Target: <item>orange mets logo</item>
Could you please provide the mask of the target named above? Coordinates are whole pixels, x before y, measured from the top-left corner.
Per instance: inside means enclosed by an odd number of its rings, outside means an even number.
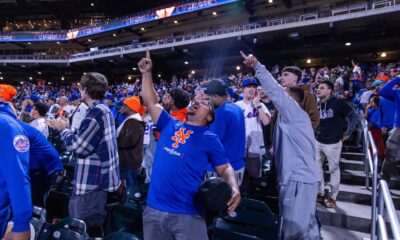
[[[188,139],[193,132],[194,131],[188,130],[185,132],[186,128],[182,128],[175,132],[175,137],[174,135],[171,139],[176,142],[172,144],[173,149],[174,148],[178,148],[179,143],[184,144],[186,143],[186,139]]]

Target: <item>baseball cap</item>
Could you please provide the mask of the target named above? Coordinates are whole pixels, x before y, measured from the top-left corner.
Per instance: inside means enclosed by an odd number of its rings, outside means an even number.
[[[37,95],[33,93],[32,93],[29,98],[33,101],[36,102],[34,101],[39,101],[40,99],[41,98]]]
[[[377,80],[372,83],[372,87],[379,86],[377,85],[384,84],[384,82],[380,80]]]
[[[16,89],[13,86],[4,84],[0,84],[0,96],[2,96],[8,102],[12,100],[12,99],[17,93]]]
[[[122,102],[126,105],[132,110],[136,112],[137,113],[141,113],[143,111],[142,107],[140,103],[140,100],[138,96],[134,96],[132,97],[127,98]]]
[[[226,96],[227,94],[227,88],[228,88],[227,84],[223,81],[219,79],[216,79],[212,80],[205,86],[204,93],[210,95]]]
[[[114,98],[112,94],[110,93],[106,93],[105,95],[105,99],[114,100]]]
[[[245,78],[242,82],[242,87],[246,87],[251,85],[258,86],[259,86],[259,84],[257,80],[258,79],[252,78]]]
[[[68,102],[71,102],[80,98],[78,95],[74,94],[73,94],[68,98]]]
[[[227,214],[227,210],[228,206],[227,205],[232,195],[232,189],[230,185],[223,179],[219,177],[212,177],[202,183],[198,190],[196,194],[196,200],[200,201],[200,203],[208,213],[220,216],[224,216]]]

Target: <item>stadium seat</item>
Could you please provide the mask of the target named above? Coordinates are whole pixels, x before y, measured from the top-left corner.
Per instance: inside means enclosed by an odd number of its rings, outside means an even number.
[[[266,204],[260,201],[249,199],[243,199],[233,215],[222,218],[217,218],[214,223],[211,234],[211,239],[218,240],[235,240],[258,239],[280,239],[281,233],[281,227],[282,221],[281,217],[274,215]]]
[[[139,238],[134,235],[124,232],[115,232],[111,234],[104,238],[104,240],[139,240]]]
[[[60,240],[88,240],[89,238],[86,232],[86,225],[83,221],[73,218],[69,217],[63,219],[55,224],[46,224],[40,233],[37,239],[40,240],[51,240],[55,239]]]
[[[41,207],[34,206],[32,218],[30,222],[34,228],[36,234],[35,238],[36,240],[42,228],[46,222],[46,210],[43,208],[39,208]]]

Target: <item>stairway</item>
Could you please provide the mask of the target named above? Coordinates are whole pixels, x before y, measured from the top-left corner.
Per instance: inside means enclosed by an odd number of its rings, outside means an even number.
[[[317,204],[317,210],[322,223],[322,236],[324,240],[335,240],[339,239],[343,240],[370,239],[371,217],[371,191],[364,188],[365,181],[364,164],[364,155],[362,152],[362,147],[348,146],[343,146],[340,163],[341,175],[341,180],[340,189],[337,200],[337,205],[334,209],[329,209]],[[400,209],[400,180],[399,176],[393,176],[389,186],[396,209]],[[400,215],[400,210],[397,214]]]

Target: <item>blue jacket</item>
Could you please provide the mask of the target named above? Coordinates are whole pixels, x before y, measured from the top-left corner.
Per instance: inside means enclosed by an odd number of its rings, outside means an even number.
[[[398,89],[393,89],[394,86],[400,83],[400,78],[395,78],[389,82],[379,91],[379,95],[388,99],[394,102],[395,102],[395,108],[394,113],[395,111],[394,123],[394,127],[400,128],[400,90]]]
[[[0,238],[3,237],[9,214],[10,206],[13,210],[13,217],[12,221],[14,222],[13,232],[21,232],[28,231],[33,209],[31,198],[29,171],[29,152],[30,146],[26,131],[22,127],[16,118],[10,107],[5,108],[3,107],[0,112],[0,131],[1,135],[0,142],[0,213]],[[0,106],[7,106],[8,104],[1,103]]]
[[[28,138],[31,146],[30,151],[29,168],[30,172],[35,171],[40,171],[46,173],[47,176],[58,170],[63,170],[63,166],[59,155],[55,148],[49,142],[44,135],[35,128],[25,123],[20,122],[22,126],[27,133]]]
[[[378,111],[379,109],[378,124],[379,128],[383,128],[384,127],[390,129],[392,129],[394,125],[395,111],[394,112],[395,106],[396,106],[394,102],[386,98],[382,97],[381,96]]]

